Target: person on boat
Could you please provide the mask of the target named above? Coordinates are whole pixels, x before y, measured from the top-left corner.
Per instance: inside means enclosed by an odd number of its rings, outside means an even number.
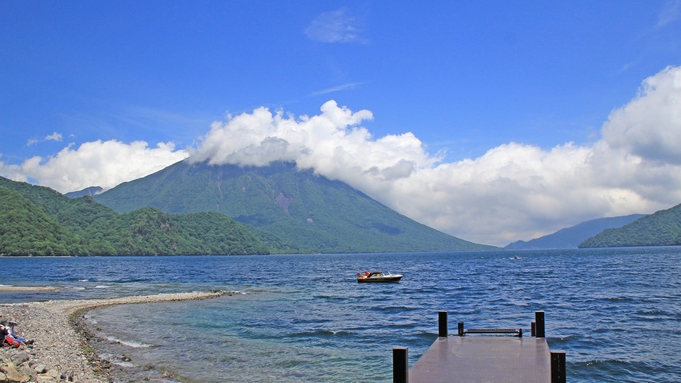
[[[371,273],[367,271],[365,271],[365,275],[367,278],[371,276]]]

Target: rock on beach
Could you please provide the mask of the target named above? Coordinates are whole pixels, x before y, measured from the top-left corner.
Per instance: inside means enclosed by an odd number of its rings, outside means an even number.
[[[79,322],[85,311],[98,307],[120,304],[135,304],[168,301],[177,301],[206,299],[231,294],[225,291],[213,291],[211,292],[192,292],[172,294],[164,294],[103,299],[52,301],[0,305],[0,319],[15,319],[18,323],[16,330],[23,337],[34,341],[33,345],[23,345],[17,349],[6,347],[0,348],[0,382],[31,382],[40,383],[63,382],[104,383],[109,381],[109,364],[97,356],[93,348],[88,345],[89,331]]]

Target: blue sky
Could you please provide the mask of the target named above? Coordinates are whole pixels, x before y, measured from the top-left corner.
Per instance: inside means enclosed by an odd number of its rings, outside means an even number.
[[[268,152],[252,163],[288,158],[329,177],[341,179],[412,218],[464,239],[502,245],[516,239],[529,239],[587,219],[630,213],[647,213],[681,203],[676,181],[666,181],[659,158],[649,158],[644,154],[674,152],[681,117],[674,114],[678,89],[676,67],[681,64],[681,1],[462,2],[296,1],[181,1],[109,2],[0,1],[0,175],[45,185],[63,192],[97,184],[107,187],[148,174],[190,155],[216,163],[244,161],[235,153],[274,137],[289,146],[284,152]],[[314,144],[329,151],[304,158],[290,147],[311,145],[287,136],[282,125],[248,125],[252,143],[230,126],[237,116],[252,117],[264,110],[275,116],[279,113],[298,129],[320,131],[316,124],[303,125],[303,116],[326,118],[338,130]],[[655,118],[628,114],[614,121],[615,111],[638,110],[655,110],[655,106],[671,108],[668,121],[655,121],[662,148],[630,132]],[[612,181],[601,180],[605,166],[638,155],[644,164],[624,176],[611,169]],[[668,93],[640,97],[649,79],[671,84]],[[588,169],[593,180],[574,168],[593,161],[599,149],[604,162]],[[517,194],[530,199],[519,204],[508,183],[518,186]],[[338,146],[353,160],[348,163],[338,160]],[[546,160],[559,152],[570,152],[569,159]],[[560,173],[585,176],[584,181],[555,176]],[[530,185],[533,176],[547,183],[538,189]],[[343,111],[351,114],[345,120],[328,117]],[[650,147],[635,147],[627,139],[650,143]],[[676,158],[664,158],[664,165],[677,166]],[[455,183],[467,177],[483,184]],[[510,164],[523,165],[507,174]],[[320,111],[332,99],[336,106]],[[471,194],[466,200],[453,197]]]

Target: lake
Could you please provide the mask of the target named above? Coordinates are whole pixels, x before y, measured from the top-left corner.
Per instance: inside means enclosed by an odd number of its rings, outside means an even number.
[[[45,285],[65,287],[57,292],[0,293],[0,302],[93,298],[219,289],[240,292],[232,296],[199,301],[113,306],[90,311],[86,316],[94,331],[105,340],[95,345],[100,355],[119,365],[116,381],[139,380],[172,371],[176,378],[163,378],[169,382],[392,382],[392,347],[408,346],[412,366],[437,337],[437,312],[448,311],[450,334],[456,333],[456,322],[465,321],[467,327],[521,327],[527,335],[536,310],[545,311],[547,340],[551,349],[566,351],[568,382],[676,382],[681,380],[681,247],[619,249],[429,253],[249,256],[0,258],[0,268],[4,271],[0,285]],[[399,284],[356,284],[356,273],[365,270],[384,270],[406,275]]]

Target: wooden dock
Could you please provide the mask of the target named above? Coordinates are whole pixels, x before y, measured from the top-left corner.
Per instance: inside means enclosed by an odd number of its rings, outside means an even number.
[[[484,383],[489,382],[502,383],[506,382],[541,383],[565,383],[565,353],[561,351],[550,351],[544,336],[544,312],[536,312],[531,328],[531,337],[523,337],[522,329],[464,329],[464,324],[459,321],[458,334],[454,336],[448,336],[447,327],[447,312],[441,312],[439,316],[439,337],[409,372],[408,365],[408,348],[396,346],[393,350],[393,383]]]

